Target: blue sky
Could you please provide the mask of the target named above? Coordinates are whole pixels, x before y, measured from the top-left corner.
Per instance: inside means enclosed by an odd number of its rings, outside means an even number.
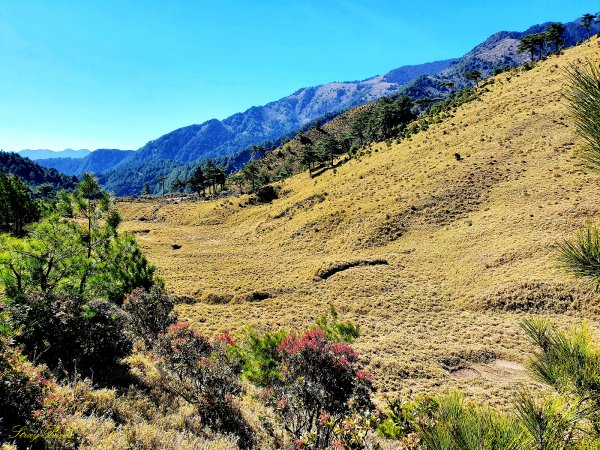
[[[337,81],[364,79],[399,66],[459,56],[498,30],[523,30],[532,24],[548,21],[569,21],[600,8],[599,3],[591,0],[567,1],[563,0],[443,1],[263,0],[180,1],[92,0],[0,0],[0,149],[15,150],[26,148],[120,148],[135,149],[173,129],[214,118],[222,119],[234,113],[281,98],[302,87]]]

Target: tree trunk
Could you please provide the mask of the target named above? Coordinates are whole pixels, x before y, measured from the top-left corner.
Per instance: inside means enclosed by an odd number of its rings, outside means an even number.
[[[88,219],[88,246],[87,259],[91,258],[92,242],[92,232],[91,228],[92,224],[91,207],[91,201],[88,197],[88,213],[87,211]]]

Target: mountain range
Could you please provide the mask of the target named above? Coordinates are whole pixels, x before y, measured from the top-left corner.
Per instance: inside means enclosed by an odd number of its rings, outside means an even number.
[[[106,149],[97,149],[80,158],[66,157],[58,157],[43,159],[37,159],[37,163],[45,167],[56,169],[68,175],[72,175],[79,176],[86,172],[101,173],[114,167],[127,157],[131,156],[135,152],[132,150]]]
[[[71,158],[76,159],[83,158],[89,155],[91,151],[87,149],[74,150],[72,149],[67,149],[59,151],[44,149],[25,149],[18,152],[18,154],[24,157],[28,158],[32,160],[48,159],[61,158]]]
[[[376,100],[381,97],[396,94],[406,94],[416,99],[445,97],[453,90],[473,84],[463,74],[470,70],[479,70],[485,78],[497,69],[517,66],[528,60],[528,55],[519,54],[517,50],[520,38],[526,35],[544,31],[548,23],[533,26],[522,32],[500,32],[493,35],[466,54],[459,58],[400,67],[385,74],[354,82],[336,82],[314,87],[303,88],[288,96],[263,106],[254,107],[222,120],[213,119],[203,123],[180,128],[149,142],[137,151],[121,154],[114,150],[105,150],[101,158],[95,157],[93,152],[78,162],[65,159],[46,159],[39,162],[43,165],[55,168],[69,174],[77,175],[89,170],[99,174],[101,182],[118,195],[138,194],[144,183],[155,183],[157,177],[167,176],[187,165],[210,158],[230,157],[253,145],[275,140],[292,134],[300,128],[321,117]],[[565,46],[571,46],[587,37],[579,19],[565,24]],[[600,32],[600,25],[594,23],[592,33]]]
[[[0,174],[9,174],[17,176],[24,180],[33,192],[37,193],[40,187],[44,186],[53,190],[66,189],[73,189],[78,179],[66,175],[52,168],[44,167],[27,157],[24,157],[17,153],[0,151]]]

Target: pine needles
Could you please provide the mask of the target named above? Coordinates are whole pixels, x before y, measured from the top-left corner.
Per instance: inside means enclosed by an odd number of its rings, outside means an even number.
[[[597,291],[600,290],[600,229],[592,224],[588,224],[580,230],[576,238],[571,241],[566,241],[559,245],[559,253],[558,257],[559,261],[565,269],[576,276],[587,280],[594,286]]]
[[[582,153],[582,157],[590,169],[600,172],[600,69],[589,60],[581,66],[571,65],[566,71],[567,78],[569,85],[569,90],[566,96],[569,103],[569,108],[573,116],[577,132],[583,140],[584,145]]]

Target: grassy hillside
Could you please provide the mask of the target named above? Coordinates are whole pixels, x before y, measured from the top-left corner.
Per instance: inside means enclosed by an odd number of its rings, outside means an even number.
[[[565,88],[564,66],[589,58],[597,61],[600,51],[600,41],[595,39],[558,57],[554,55],[528,72],[514,71],[497,76],[479,100],[461,106],[452,116],[399,144],[373,146],[371,154],[310,180],[305,172],[282,182],[283,197],[269,205],[247,206],[245,197],[198,203],[121,203],[126,229],[136,232],[150,260],[157,265],[170,290],[190,299],[178,312],[207,334],[246,327],[300,329],[309,325],[334,302],[344,320],[358,321],[364,332],[356,344],[383,392],[439,392],[458,386],[472,396],[505,405],[519,381],[529,382],[523,368],[529,349],[517,323],[530,314],[545,314],[568,328],[586,317],[597,330],[598,299],[556,267],[556,243],[571,236],[587,219],[600,217],[600,179],[577,164],[577,140],[562,96]],[[388,264],[360,265],[321,279],[318,275],[334,264],[383,259]]]

